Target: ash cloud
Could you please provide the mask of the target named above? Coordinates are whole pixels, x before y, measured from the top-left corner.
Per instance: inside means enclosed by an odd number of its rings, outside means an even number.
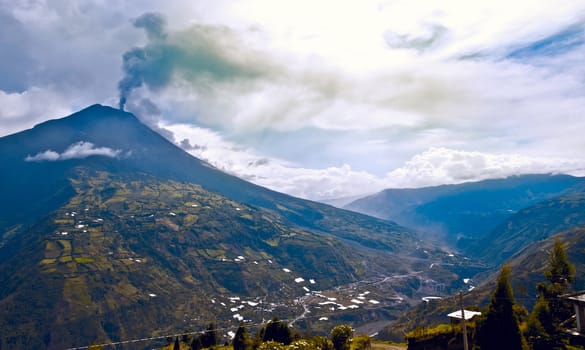
[[[166,20],[162,14],[158,13],[145,13],[133,21],[134,26],[138,28],[144,28],[147,34],[149,39],[161,39],[166,37]]]
[[[116,150],[106,147],[98,147],[96,148],[94,144],[90,142],[80,141],[69,146],[63,153],[59,153],[52,150],[47,150],[43,152],[40,152],[33,156],[28,155],[25,159],[25,161],[30,162],[53,161],[61,161],[73,159],[82,159],[91,156],[104,156],[112,158],[120,156],[121,150]]]
[[[119,105],[119,110],[124,110],[127,98],[133,90],[140,87],[144,82],[145,73],[149,72],[148,63],[149,59],[148,52],[145,48],[133,48],[123,54],[123,69],[125,74],[123,79],[118,83],[118,87],[120,96]],[[166,22],[163,15],[159,13],[145,13],[132,22],[136,28],[143,28],[146,32],[149,40],[155,40],[164,39],[166,36],[165,32]]]
[[[132,48],[125,52],[122,56],[124,77],[118,82],[119,98],[119,108],[123,110],[134,90],[144,86],[155,92],[167,86],[176,78],[189,82],[194,86],[201,84],[208,86],[210,81],[231,82],[241,79],[253,79],[266,73],[267,69],[260,55],[245,49],[237,35],[227,27],[220,27],[201,25],[194,25],[185,30],[176,32],[168,32],[166,28],[166,21],[163,15],[158,13],[145,13],[136,19],[133,23],[136,28],[144,29],[147,35],[148,41],[145,46]]]

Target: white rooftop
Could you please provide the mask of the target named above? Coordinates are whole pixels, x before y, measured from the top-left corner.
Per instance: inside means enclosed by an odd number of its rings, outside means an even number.
[[[468,320],[476,316],[481,315],[481,312],[472,311],[468,310],[464,310],[465,320]],[[451,318],[462,319],[461,314],[461,310],[459,310],[446,315]]]
[[[585,301],[585,292],[580,292],[569,296],[567,296],[567,299],[575,301],[582,303],[584,303]]]

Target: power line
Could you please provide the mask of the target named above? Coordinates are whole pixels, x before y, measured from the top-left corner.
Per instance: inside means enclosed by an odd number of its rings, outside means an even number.
[[[97,344],[88,345],[84,346],[67,348],[66,350],[79,350],[88,349],[91,347],[107,347],[112,346],[129,344],[143,342],[176,337],[180,337],[188,335],[203,334],[210,331],[220,331],[237,330],[239,326],[233,326],[218,328],[211,330],[203,330],[188,332],[149,337],[133,339],[121,341],[107,343]],[[248,328],[255,329],[272,322],[273,321],[269,320],[265,322],[246,324],[244,325]],[[327,314],[321,314],[319,315],[314,315],[303,318],[308,319],[322,317]],[[290,322],[296,319],[279,319],[278,322]]]
[[[68,348],[65,350],[78,350],[87,349],[91,347],[104,347],[111,346],[128,344],[155,340],[171,338],[176,337],[180,337],[188,335],[203,334],[210,331],[224,331],[236,329],[238,328],[234,326],[229,326],[231,327],[217,328],[212,330],[208,330],[188,332],[172,334],[158,336],[152,337],[140,338],[122,341],[106,343],[99,344],[95,344],[84,346]],[[257,324],[251,324],[252,328],[262,325],[262,322]]]

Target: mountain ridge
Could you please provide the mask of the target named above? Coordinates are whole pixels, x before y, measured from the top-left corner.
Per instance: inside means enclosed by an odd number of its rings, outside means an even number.
[[[71,190],[66,182],[66,176],[76,165],[87,162],[92,162],[93,166],[112,172],[145,172],[162,178],[188,182],[195,182],[212,191],[217,192],[242,202],[278,211],[300,225],[327,231],[331,229],[332,223],[324,222],[318,211],[341,212],[331,206],[307,200],[303,200],[259,186],[225,173],[208,165],[183,150],[143,124],[132,114],[109,107],[93,105],[78,112],[61,119],[57,119],[42,123],[29,130],[5,137],[0,138],[0,156],[9,163],[6,167],[9,171],[0,175],[0,191],[4,192],[5,200],[0,206],[0,223],[6,221],[23,220],[32,213],[41,214],[52,203],[63,203],[65,197],[71,194]],[[87,157],[83,159],[74,159],[33,162],[21,162],[25,158],[50,150],[60,153],[64,152],[68,147],[81,141],[90,142],[96,147],[108,147],[130,156],[117,158],[113,157]],[[404,232],[410,231],[391,222],[378,221],[355,214],[348,212],[344,214],[364,223],[370,222]],[[38,203],[40,198],[51,198],[54,194],[53,188],[61,188],[62,195],[37,210],[29,210],[31,203]],[[23,190],[36,183],[40,186],[22,200]],[[47,173],[42,181],[48,181],[50,185],[44,186],[35,179],[39,173]],[[108,118],[116,119],[117,132],[112,132],[110,125],[106,122]],[[355,237],[359,241],[366,243],[363,238]],[[345,239],[353,236],[346,232]],[[19,179],[16,185],[12,179]],[[33,137],[27,139],[30,132]]]
[[[353,202],[343,208],[361,212],[397,222],[408,227],[412,227],[427,233],[433,233],[454,246],[463,250],[476,239],[482,238],[490,233],[497,225],[524,208],[566,193],[578,192],[582,189],[585,179],[568,175],[531,174],[514,176],[503,179],[486,180],[455,185],[446,185],[415,189],[388,189]]]
[[[108,107],[94,105],[70,116],[42,123],[30,130],[0,138],[0,158],[6,171],[0,174],[0,275],[5,283],[0,290],[1,347],[54,349],[86,344],[94,340],[122,340],[133,334],[147,336],[186,327],[202,327],[203,322],[218,318],[226,324],[247,319],[262,320],[265,311],[280,316],[295,316],[300,326],[315,325],[303,312],[304,305],[327,315],[359,320],[358,304],[351,300],[357,284],[365,285],[380,299],[379,306],[369,305],[366,319],[396,314],[422,292],[420,286],[430,280],[444,281],[444,291],[460,287],[459,275],[476,268],[462,257],[450,254],[420,239],[416,232],[392,222],[275,192],[223,173],[190,155],[143,124],[133,115]],[[309,293],[325,287],[331,297],[346,297],[345,301],[325,310],[319,304],[325,296]],[[234,309],[232,296],[242,298],[246,310]],[[269,307],[263,304],[262,296],[272,298]],[[420,268],[432,264],[437,267],[426,272]]]

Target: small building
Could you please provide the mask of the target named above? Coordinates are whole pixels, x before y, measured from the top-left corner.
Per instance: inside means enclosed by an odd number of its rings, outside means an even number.
[[[565,295],[564,298],[568,300],[572,303],[575,308],[575,315],[577,319],[577,328],[568,330],[570,334],[574,337],[573,342],[580,344],[585,344],[585,291],[581,291],[573,294]]]

